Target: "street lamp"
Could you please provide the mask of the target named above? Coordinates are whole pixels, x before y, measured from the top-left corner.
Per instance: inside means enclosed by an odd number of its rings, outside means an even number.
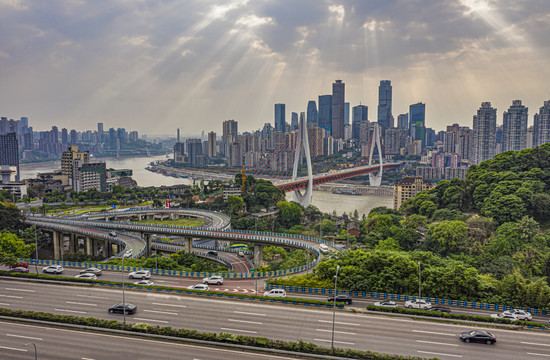
[[[35,360],[37,360],[37,348],[35,344],[33,343],[26,343],[25,346],[32,345],[33,345],[34,349]]]
[[[421,264],[422,263],[418,262],[419,278],[419,288],[418,290],[419,294],[419,298],[421,298]]]
[[[335,354],[334,353],[334,341],[335,321],[335,317],[336,301],[336,297],[337,279],[338,273],[340,266],[338,265],[336,269],[335,279],[334,296],[333,311],[332,326],[332,330],[331,349],[331,355]]]
[[[125,325],[126,323],[126,311],[125,292],[124,273],[124,254],[122,257],[122,269],[121,273],[122,285],[123,305],[123,319]]]

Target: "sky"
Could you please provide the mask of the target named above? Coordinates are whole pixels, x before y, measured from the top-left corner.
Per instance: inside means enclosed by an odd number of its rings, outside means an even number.
[[[550,99],[550,0],[324,0],[152,1],[138,0],[50,1],[0,0],[0,116],[17,119],[26,115],[35,130],[47,130],[53,125],[81,131],[97,128],[96,122],[103,122],[106,129],[121,127],[150,135],[174,135],[179,127],[184,136],[214,131],[221,135],[223,120],[232,119],[239,121],[239,131],[252,131],[274,121],[274,103],[286,103],[286,120],[290,123],[290,112],[306,112],[307,102],[332,91],[332,83],[339,78],[345,83],[346,100],[353,106],[360,104],[369,106],[369,120],[376,122],[379,80],[391,80],[393,88],[393,115],[406,113],[410,104],[426,103],[426,126],[440,131],[453,122],[472,127],[472,119],[482,102],[489,101],[497,108],[498,122],[502,123],[502,113],[518,98],[529,108],[529,124],[544,101]]]

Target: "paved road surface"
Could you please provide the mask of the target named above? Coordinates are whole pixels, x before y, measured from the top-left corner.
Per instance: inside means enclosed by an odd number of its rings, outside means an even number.
[[[185,296],[148,292],[126,291],[126,300],[138,306],[137,313],[127,317],[129,323],[145,322],[152,324],[216,332],[227,332],[235,334],[259,336],[290,341],[302,340],[327,346],[331,344],[332,312],[328,310],[253,302],[216,299],[205,296]],[[460,343],[457,336],[460,332],[471,330],[471,326],[438,323],[406,318],[344,312],[338,311],[336,315],[335,332],[335,346],[405,355],[436,357],[443,359],[498,359],[505,360],[528,359],[542,359],[550,357],[550,333],[522,330],[490,329],[498,340],[497,345],[471,344]],[[0,306],[13,309],[30,310],[122,320],[122,315],[107,313],[107,307],[121,301],[121,290],[95,287],[75,287],[0,280]]]
[[[224,359],[253,360],[257,359],[280,360],[292,358],[287,356],[281,356],[252,352],[178,343],[174,342],[149,339],[135,338],[131,336],[105,334],[99,333],[39,326],[0,321],[0,359],[23,359],[28,360],[34,358],[34,346],[24,344],[33,343],[37,346],[38,359],[51,359],[62,360],[66,359],[97,360],[114,360],[127,359],[138,360],[165,359],[184,360],[188,359],[215,360]]]

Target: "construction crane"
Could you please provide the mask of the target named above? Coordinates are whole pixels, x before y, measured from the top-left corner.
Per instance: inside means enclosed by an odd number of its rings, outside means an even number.
[[[241,177],[242,181],[241,188],[241,193],[244,194],[245,192],[245,188],[246,172],[254,172],[254,173],[258,172],[258,169],[245,169],[244,164],[243,164],[241,169],[229,169],[225,168],[219,169],[205,169],[189,168],[183,169],[181,170],[188,171],[213,171],[211,172],[219,171],[217,172],[226,171],[232,171],[241,172]]]

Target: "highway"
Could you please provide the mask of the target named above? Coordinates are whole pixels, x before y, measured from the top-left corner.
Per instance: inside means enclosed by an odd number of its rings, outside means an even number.
[[[87,360],[132,359],[136,360],[165,359],[184,360],[188,359],[203,360],[235,359],[250,360],[260,359],[275,360],[293,359],[287,355],[283,356],[253,352],[227,349],[188,344],[121,335],[116,335],[58,328],[54,327],[22,324],[0,321],[0,359],[31,359],[34,355],[34,346],[24,344],[33,343],[37,346],[38,359],[72,360],[76,359]]]
[[[210,286],[212,291],[216,291],[242,293],[256,294],[256,285],[260,296],[264,291],[264,279],[258,279],[257,286],[255,279],[226,279],[223,285],[219,286],[214,285]],[[162,286],[185,288],[188,286],[199,283],[203,280],[200,278],[193,279],[174,276],[160,275],[153,274],[151,278],[155,285]],[[454,314],[463,314],[485,316],[502,312],[500,311],[463,307],[451,306],[443,305],[450,308]],[[378,301],[383,301],[383,299],[364,298],[354,297],[352,305],[346,307],[360,308],[364,308],[368,305],[371,305]],[[291,292],[287,292],[287,296],[291,297],[307,299],[326,300],[329,295],[318,295],[305,293]],[[104,270],[102,275],[97,280],[121,282],[121,272]],[[80,269],[66,267],[60,276],[74,277],[79,274]],[[533,321],[544,323],[549,323],[550,316],[533,315]],[[29,265],[30,273],[35,273],[35,269],[34,265]],[[125,279],[130,283],[137,281],[128,279],[128,272],[126,272]],[[400,307],[404,307],[404,301],[395,301]],[[8,270],[7,266],[0,266],[0,270]],[[43,267],[38,266],[39,273]]]
[[[130,323],[145,322],[154,325],[169,326],[213,332],[228,332],[233,334],[259,336],[289,341],[301,340],[326,346],[330,345],[332,322],[332,311],[323,309],[234,300],[215,299],[208,297],[174,295],[152,292],[126,291],[126,300],[138,306],[137,313],[126,317]],[[523,330],[489,329],[498,340],[496,345],[474,344],[461,343],[458,339],[458,333],[471,330],[471,326],[448,324],[398,317],[337,311],[335,326],[335,346],[388,353],[449,359],[539,359],[550,358],[550,333]],[[91,317],[122,320],[122,316],[106,312],[109,306],[122,300],[121,290],[96,287],[79,287],[31,283],[0,279],[0,306],[13,309],[31,310]]]

